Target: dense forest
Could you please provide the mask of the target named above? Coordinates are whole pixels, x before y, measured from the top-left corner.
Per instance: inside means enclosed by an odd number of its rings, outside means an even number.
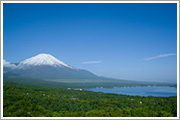
[[[145,97],[114,94],[88,91],[71,88],[63,88],[36,86],[30,86],[23,84],[12,82],[4,82],[3,87],[3,116],[6,117],[173,117],[177,116],[177,96],[171,97],[151,97],[153,96]]]

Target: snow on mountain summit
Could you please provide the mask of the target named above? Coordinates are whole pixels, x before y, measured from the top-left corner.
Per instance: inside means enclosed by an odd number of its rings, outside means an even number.
[[[55,66],[53,67],[59,66],[63,66],[67,67],[72,68],[72,67],[64,63],[56,58],[49,54],[44,54],[44,53],[42,54],[38,54],[38,55],[25,60],[19,63],[18,68],[22,68],[28,66],[35,66],[46,65]]]

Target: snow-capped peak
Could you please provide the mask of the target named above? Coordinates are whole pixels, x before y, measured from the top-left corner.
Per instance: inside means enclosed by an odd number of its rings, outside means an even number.
[[[59,66],[63,66],[67,67],[72,68],[72,67],[68,65],[57,59],[56,58],[49,54],[44,54],[45,53],[41,54],[38,54],[38,55],[25,60],[19,63],[18,68],[23,68],[25,66],[35,66],[46,65],[55,66],[53,67]]]

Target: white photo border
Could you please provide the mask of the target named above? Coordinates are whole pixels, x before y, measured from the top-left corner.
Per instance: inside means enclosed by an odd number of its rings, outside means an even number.
[[[179,1],[1,1],[1,119],[179,119]],[[3,3],[177,3],[177,117],[3,117]]]

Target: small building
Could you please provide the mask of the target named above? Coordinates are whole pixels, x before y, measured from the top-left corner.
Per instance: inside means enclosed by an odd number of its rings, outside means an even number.
[[[76,90],[82,91],[82,89],[78,88],[73,89]]]
[[[80,98],[72,98],[74,97],[70,98],[72,100],[78,100]]]

